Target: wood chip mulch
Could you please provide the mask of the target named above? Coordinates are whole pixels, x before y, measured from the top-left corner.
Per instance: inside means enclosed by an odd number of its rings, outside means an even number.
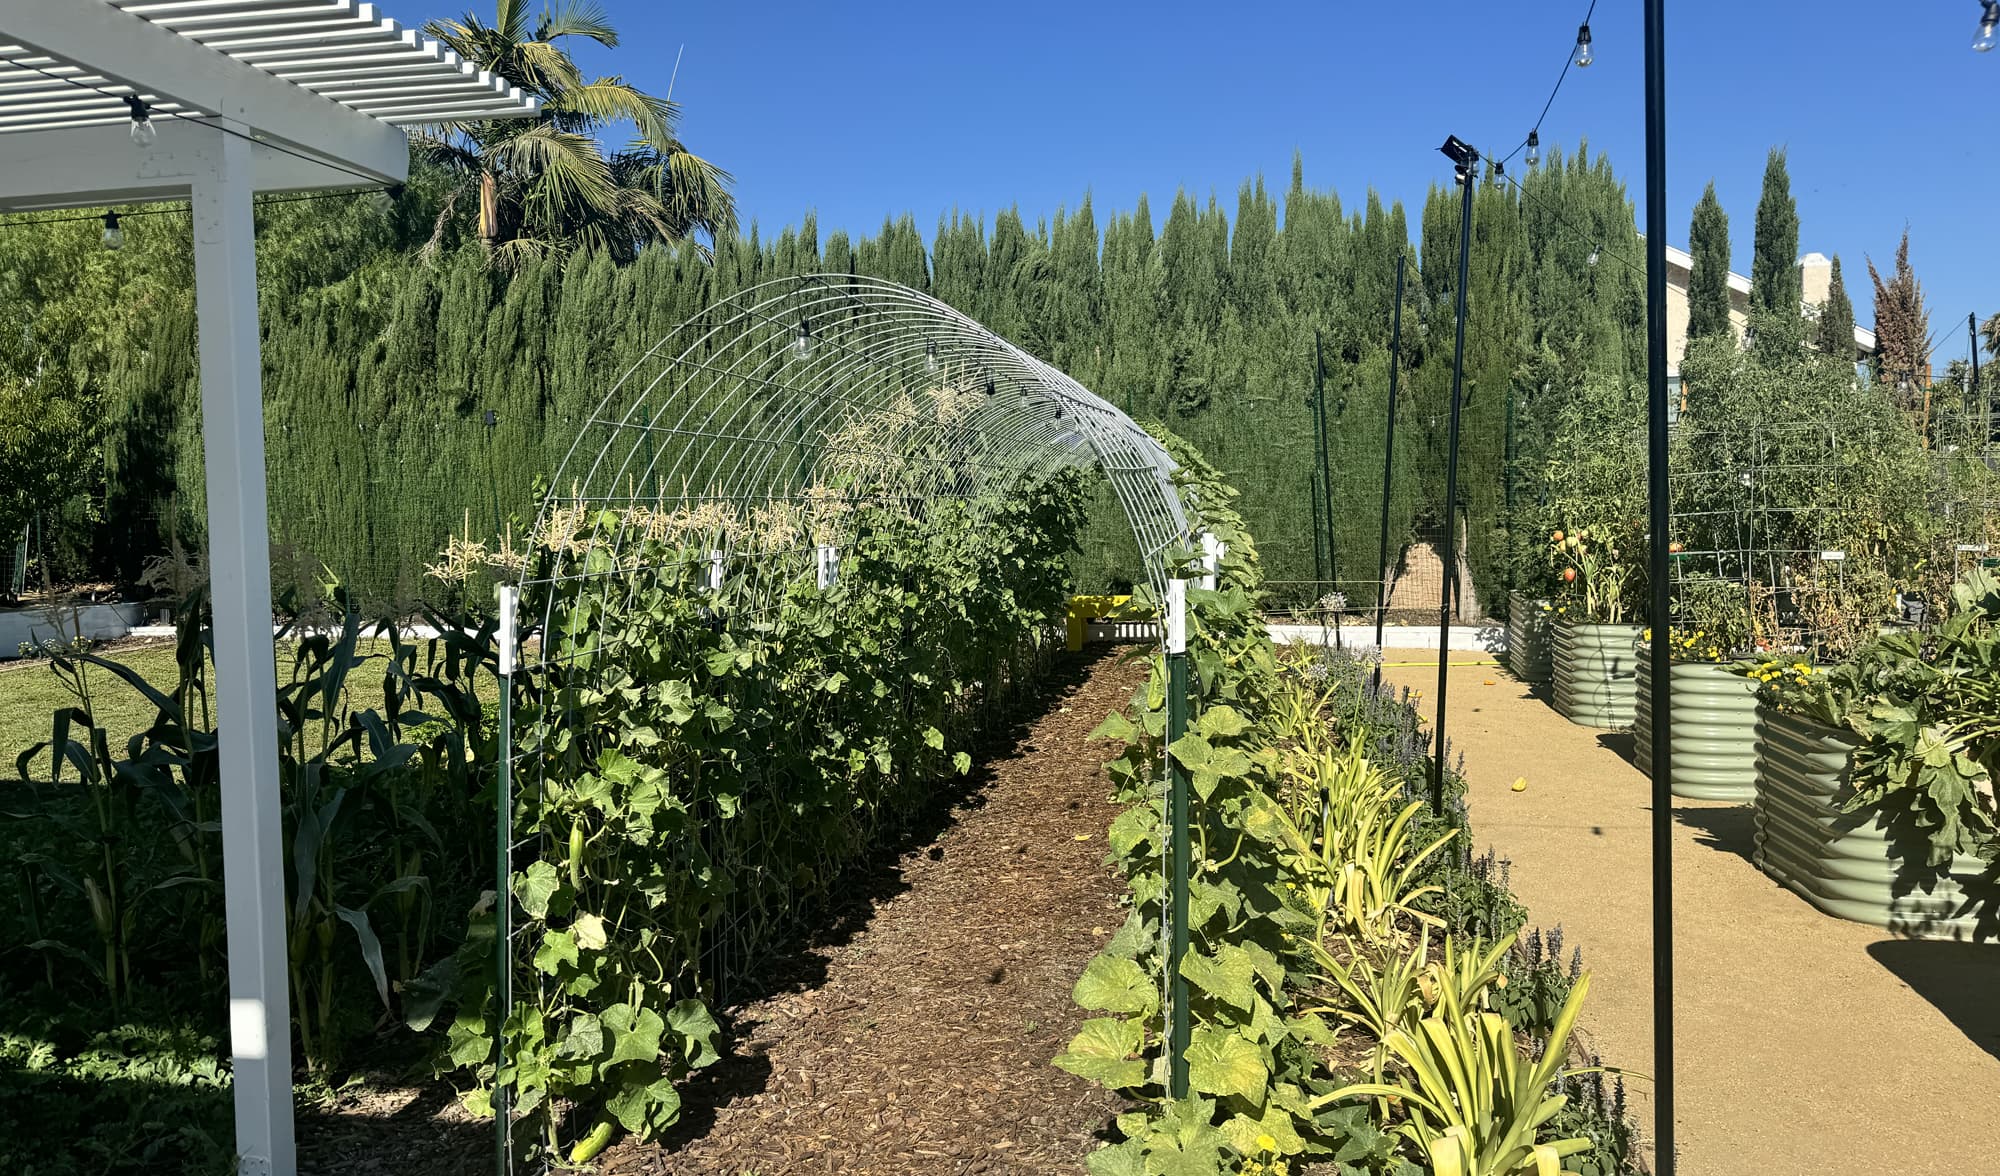
[[[858,920],[803,950],[803,979],[730,1011],[731,1053],[687,1088],[684,1121],[670,1137],[648,1143],[622,1142],[605,1155],[601,1170],[616,1176],[733,1176],[1077,1173],[1121,1106],[1115,1096],[1050,1065],[1084,1018],[1068,997],[1076,976],[1123,920],[1120,883],[1106,863],[1105,829],[1116,811],[1101,764],[1109,748],[1084,737],[1143,681],[1144,667],[1107,654],[1066,666],[1068,682],[1052,706],[1028,723],[1019,745],[978,769],[935,838],[891,863],[892,885],[875,887]]]

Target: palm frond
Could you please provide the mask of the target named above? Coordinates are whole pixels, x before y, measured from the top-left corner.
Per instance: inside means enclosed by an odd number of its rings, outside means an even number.
[[[558,38],[574,36],[587,38],[614,49],[619,43],[618,35],[601,6],[593,0],[559,0],[545,9],[538,30],[537,40],[552,41]]]

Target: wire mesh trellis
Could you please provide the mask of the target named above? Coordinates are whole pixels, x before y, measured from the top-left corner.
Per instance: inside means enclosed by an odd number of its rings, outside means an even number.
[[[714,627],[758,631],[806,594],[897,592],[910,585],[867,581],[882,570],[856,555],[872,539],[919,543],[935,523],[979,527],[1028,486],[1070,470],[1101,472],[1133,529],[1146,582],[1161,600],[1192,534],[1165,449],[1138,425],[1073,380],[939,301],[891,282],[846,275],[811,275],[752,286],[670,331],[618,381],[584,425],[519,550],[502,553],[519,571],[503,599],[520,601],[519,659],[506,700],[503,792],[502,871],[542,858],[546,828],[516,837],[505,827],[512,814],[589,771],[580,747],[591,739],[579,701],[608,691],[661,688],[681,677],[672,665],[652,665],[656,681],[635,681],[624,671],[657,651],[615,648],[625,631],[609,621],[634,610],[690,607]],[[679,954],[685,981],[715,998],[737,980],[771,930],[771,915],[718,890],[700,917],[660,951]],[[689,873],[757,862],[770,828],[722,829],[713,797],[703,797],[683,861]],[[527,967],[537,945],[515,940],[516,900],[499,885],[504,985],[519,974],[546,990],[546,970]],[[1054,646],[1009,634],[1005,678]],[[870,830],[844,827],[841,835],[865,839]]]
[[[1721,633],[1721,641],[1779,649],[1817,647],[1826,637],[1827,602],[1838,595],[1847,553],[1828,543],[1827,503],[1836,500],[1834,483],[1840,477],[1839,439],[1828,425],[1814,421],[1755,422],[1705,429],[1681,423],[1674,438],[1681,459],[1671,466],[1674,541],[1679,550],[1671,552],[1673,614],[1682,625]]]

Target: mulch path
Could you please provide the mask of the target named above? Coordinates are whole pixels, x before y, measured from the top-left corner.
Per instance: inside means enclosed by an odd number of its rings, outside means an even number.
[[[683,1119],[665,1138],[620,1141],[597,1162],[607,1176],[735,1176],[1079,1173],[1122,1104],[1117,1097],[1051,1065],[1084,1019],[1068,995],[1083,967],[1124,920],[1123,885],[1105,862],[1105,831],[1116,812],[1101,764],[1113,748],[1085,737],[1109,712],[1127,705],[1146,671],[1113,651],[1093,651],[1063,659],[969,776],[905,822],[894,843],[851,870],[836,901],[802,919],[811,930],[774,950],[722,1017],[730,1045],[723,1059],[683,1087]],[[492,1124],[465,1113],[442,1084],[407,1084],[384,1075],[299,1114],[300,1172],[309,1176],[474,1176],[492,1171]]]
[[[851,915],[799,954],[770,994],[729,1010],[734,1048],[685,1091],[685,1120],[671,1137],[651,1143],[623,1142],[607,1153],[601,1170],[619,1176],[786,1176],[790,1174],[993,1174],[1077,1172],[1120,1105],[1117,1097],[1050,1065],[1084,1019],[1068,996],[1077,975],[1124,918],[1121,883],[1105,863],[1104,831],[1115,813],[1101,763],[1109,749],[1084,737],[1143,681],[1144,668],[1109,653],[1064,666],[1065,684],[1045,713],[1029,721],[1015,749],[986,762],[945,814],[937,837],[888,864]]]

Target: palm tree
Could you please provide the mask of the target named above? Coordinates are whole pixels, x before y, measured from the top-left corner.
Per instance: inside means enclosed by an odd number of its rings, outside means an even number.
[[[730,174],[686,150],[673,129],[679,111],[671,101],[648,94],[614,76],[585,80],[561,42],[578,37],[616,48],[619,39],[598,5],[587,0],[557,0],[532,17],[524,0],[496,0],[494,21],[488,25],[474,15],[426,24],[426,31],[465,59],[541,100],[540,114],[532,119],[440,124],[412,136],[428,159],[478,183],[479,236],[505,264],[592,245],[627,259],[644,243],[716,237],[736,230]],[[629,123],[636,133],[628,146],[607,155],[595,132],[612,123]],[[439,222],[451,213],[449,200]]]

